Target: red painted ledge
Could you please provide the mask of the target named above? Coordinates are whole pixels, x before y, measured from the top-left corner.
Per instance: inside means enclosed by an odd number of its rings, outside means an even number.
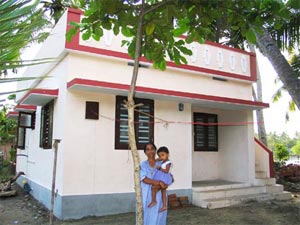
[[[33,105],[26,105],[18,104],[18,105],[14,107],[14,111],[36,111],[37,107]]]
[[[264,108],[269,107],[269,104],[261,102],[256,102],[249,100],[247,100],[232,98],[218,96],[214,96],[202,94],[193,93],[185,92],[170,90],[138,86],[136,88],[136,92],[147,93],[151,94],[171,96],[191,99],[200,100],[204,100],[211,101],[228,103],[244,105],[252,106],[256,106]],[[75,78],[67,83],[67,87],[68,89],[72,87],[73,86],[78,85],[94,87],[98,87],[105,88],[109,89],[122,90],[126,91],[129,90],[129,85],[125,84],[114,83],[101,81],[92,80],[77,78]]]
[[[59,90],[57,89],[32,89],[26,93],[20,101],[20,104],[23,104],[21,103],[27,104],[23,102],[27,101],[26,100],[30,99],[31,96],[35,96],[36,95],[41,97],[45,96],[43,97],[51,97],[55,98],[58,97]],[[33,105],[35,105],[34,103]]]

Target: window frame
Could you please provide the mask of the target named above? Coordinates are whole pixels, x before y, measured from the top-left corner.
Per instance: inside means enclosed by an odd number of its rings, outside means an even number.
[[[40,148],[47,149],[52,149],[53,128],[53,123],[54,105],[54,100],[52,100],[41,108],[40,131],[40,145],[39,143]],[[46,139],[45,135],[46,131],[45,123],[46,123],[44,114],[45,110],[45,107],[48,107],[48,110],[50,110],[49,115],[50,119],[48,130],[49,128],[48,139],[51,140],[47,143],[45,143],[45,139]]]
[[[35,129],[35,124],[36,114],[35,110],[34,112],[21,112],[23,111],[19,112],[18,122],[18,126],[24,128],[28,128]],[[30,126],[24,126],[20,124],[21,120],[22,114],[29,115],[31,116]]]
[[[26,129],[27,128],[23,127],[18,126],[17,133],[17,142],[16,144],[18,149],[24,150],[25,149],[26,135]],[[19,130],[22,129],[23,129],[23,143],[20,145],[19,146],[20,134]]]
[[[128,100],[126,96],[116,96],[115,113],[115,149],[118,150],[128,150],[129,148],[129,144],[120,143],[120,118],[121,104],[124,104],[124,100]],[[150,142],[154,142],[154,100],[149,99],[135,98],[134,100],[136,105],[141,103],[150,105],[150,124],[149,128],[150,134]],[[137,147],[138,150],[142,150],[144,147],[145,143],[139,143],[138,140],[138,133],[139,123],[135,123],[135,132]],[[138,119],[139,113],[135,111],[134,116],[134,121],[138,121]]]
[[[92,120],[99,120],[99,102],[93,101],[86,101],[85,104],[85,119]],[[92,112],[91,109],[94,109],[95,106],[96,112]]]
[[[193,131],[194,139],[193,137],[194,145],[194,151],[214,152],[218,152],[218,125],[204,126],[204,145],[205,146],[201,147],[196,146],[196,136],[197,138],[196,131],[196,126],[200,126],[196,124],[194,124],[193,127]],[[204,123],[208,123],[208,119],[212,118],[214,119],[214,123],[218,123],[218,115],[216,114],[202,113],[198,112],[194,112],[193,115],[193,121],[196,122],[196,117],[201,117],[204,121]],[[209,147],[208,144],[209,143],[208,138],[208,128],[210,127],[216,127],[215,132],[216,143],[216,147]]]

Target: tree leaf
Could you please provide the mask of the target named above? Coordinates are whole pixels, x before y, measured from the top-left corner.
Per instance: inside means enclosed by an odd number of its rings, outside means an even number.
[[[121,33],[126,37],[132,37],[133,36],[130,29],[126,26],[123,26],[121,29]]]
[[[145,27],[146,34],[149,35],[150,35],[154,32],[155,28],[155,24],[153,23],[148,23]]]
[[[245,35],[247,39],[249,42],[254,44],[256,40],[256,37],[254,32],[252,28],[250,28],[246,31]]]

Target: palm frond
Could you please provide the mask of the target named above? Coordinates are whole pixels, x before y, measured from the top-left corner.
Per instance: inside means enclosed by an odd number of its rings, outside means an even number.
[[[4,92],[0,92],[0,96],[3,95],[13,94],[16,93],[26,91],[31,90],[31,88],[26,88],[28,89],[24,89],[12,91]]]
[[[0,68],[0,72],[8,69],[12,69],[14,65],[18,66],[23,64],[19,64],[7,63],[8,62],[18,60],[20,59],[20,51],[31,43],[35,42],[39,42],[43,41],[47,37],[48,33],[42,30],[50,26],[50,22],[43,13],[43,10],[38,7],[40,0],[16,0],[14,1],[1,1],[0,4],[0,61],[1,63]]]
[[[290,101],[289,102],[289,111],[293,112],[294,111],[296,110],[296,105],[294,101],[292,100]]]
[[[0,79],[0,84],[3,83],[18,82],[33,80],[42,80],[46,78],[51,78],[48,76],[46,77],[44,76],[40,77],[20,77],[8,78],[4,78]]]
[[[274,95],[272,97],[272,102],[275,103],[276,102],[281,98],[282,94],[282,87],[278,88]]]

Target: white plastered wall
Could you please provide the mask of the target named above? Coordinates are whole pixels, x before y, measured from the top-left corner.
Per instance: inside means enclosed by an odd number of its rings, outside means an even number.
[[[39,147],[40,131],[41,110],[41,106],[38,106],[36,113],[36,122],[34,130],[26,129],[26,134],[25,149],[23,150],[18,149],[18,154],[23,154],[28,156],[18,156],[17,161],[17,171],[24,171],[28,179],[45,188],[51,190],[52,179],[53,163],[54,153],[53,149],[44,149]],[[63,60],[49,74],[50,78],[42,80],[35,88],[43,88],[54,89],[59,88],[59,94],[58,98],[54,100],[53,125],[53,139],[61,139],[62,141],[59,145],[56,179],[56,188],[60,195],[62,188],[62,177],[64,142],[64,128],[65,106],[66,85],[67,63]]]
[[[64,184],[63,195],[101,194],[110,193],[125,193],[134,191],[133,172],[133,163],[130,150],[115,150],[114,146],[115,132],[115,123],[113,119],[115,116],[115,96],[106,94],[76,91],[69,91],[67,97],[67,114],[72,116],[66,118],[66,131],[68,135],[65,140],[64,175]],[[155,143],[159,146],[165,145],[170,149],[171,155],[171,159],[174,164],[174,170],[175,182],[169,189],[187,189],[191,188],[191,153],[190,149],[191,145],[191,131],[189,126],[176,124],[170,124],[167,129],[160,123],[155,124]],[[163,118],[173,121],[190,121],[190,105],[186,103],[184,112],[178,112],[178,103],[172,102],[155,101],[154,105],[156,117]],[[99,120],[91,120],[85,119],[85,101],[95,101],[99,102],[99,110],[100,116]],[[139,151],[141,160],[142,161],[146,159],[143,151]],[[101,117],[102,116],[112,118],[112,120]]]
[[[232,80],[225,82],[212,79],[212,76],[205,75],[198,72],[194,72],[171,68],[164,71],[156,70],[150,64],[148,68],[139,68],[139,76],[137,82],[137,86],[138,86],[170,90],[183,92],[204,94],[207,95],[251,100],[252,96],[251,82],[243,82]],[[72,53],[68,56],[72,67],[70,70],[68,81],[69,81],[75,78],[79,78],[109,82],[121,84],[130,84],[133,67],[127,65],[127,61],[114,58],[110,58],[102,56],[97,57],[92,55]]]
[[[225,180],[241,182],[247,182],[254,177],[253,170],[254,157],[253,146],[253,126],[251,123],[253,120],[251,111],[236,111],[212,109],[208,109],[197,107],[193,107],[193,112],[197,112],[217,114],[219,123],[233,123],[246,122],[243,125],[219,126],[218,131],[218,152],[209,152],[193,151],[193,157],[192,161],[193,165],[192,169],[193,173],[193,181],[221,179]]]
[[[226,111],[219,116],[219,122],[246,123],[241,125],[227,126],[223,126],[219,128],[220,142],[219,141],[220,149],[219,151],[220,155],[219,161],[220,169],[220,178],[227,180],[248,183],[253,178],[254,174],[254,147],[253,145],[254,141],[253,137],[254,133],[253,124],[250,124],[253,122],[252,111]]]

